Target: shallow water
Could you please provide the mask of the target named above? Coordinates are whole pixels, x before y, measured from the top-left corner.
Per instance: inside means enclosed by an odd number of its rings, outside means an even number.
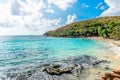
[[[13,68],[16,70],[12,70],[12,72],[16,72],[22,70],[24,67],[35,66],[43,64],[51,63],[57,61],[61,61],[66,59],[70,57],[85,55],[95,56],[97,55],[101,55],[105,53],[109,53],[111,51],[109,50],[111,46],[107,43],[98,41],[85,39],[81,38],[53,38],[49,37],[35,36],[12,36],[10,37],[0,37],[0,74],[7,73],[7,72],[11,72],[12,67]],[[29,69],[28,67],[27,69]]]

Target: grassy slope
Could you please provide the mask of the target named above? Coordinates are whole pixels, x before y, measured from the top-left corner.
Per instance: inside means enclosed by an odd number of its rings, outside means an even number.
[[[94,19],[88,20],[83,21],[70,24],[57,29],[53,31],[46,32],[44,35],[48,36],[57,37],[84,37],[97,36],[101,36],[105,38],[109,38],[120,39],[120,16],[113,16],[111,17],[102,17]]]

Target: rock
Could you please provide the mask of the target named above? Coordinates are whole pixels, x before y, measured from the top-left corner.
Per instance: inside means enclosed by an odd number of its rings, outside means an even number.
[[[106,70],[110,69],[107,65],[105,68],[106,69],[108,69]]]
[[[101,63],[105,63],[109,61],[105,60],[99,60],[97,61],[96,61],[92,64],[93,66],[98,65]]]
[[[117,80],[120,80],[120,71],[118,70],[119,71],[114,71],[111,73],[105,73],[103,77],[102,75],[102,79],[105,80],[115,80],[117,77]]]
[[[62,69],[62,73],[69,73],[75,68],[73,67],[67,67]]]
[[[120,76],[120,70],[116,70],[118,71],[112,71],[116,74],[119,74]]]
[[[58,68],[62,66],[58,64],[57,64],[52,64],[53,69],[54,68]]]
[[[60,75],[66,73],[70,73],[72,69],[73,71],[74,67],[59,68],[49,67],[45,68],[43,71],[44,73],[44,71],[51,75]]]
[[[75,76],[78,77],[79,77],[79,76],[81,73],[83,69],[83,68],[84,67],[79,64],[75,64],[74,67],[75,67],[73,71]]]
[[[77,77],[79,77],[81,73],[84,68],[82,65],[78,64],[71,64],[71,66],[67,66],[65,65],[60,67],[60,66],[56,68],[57,67],[51,66],[47,67],[43,69],[43,72],[45,72],[51,75],[61,75],[67,73],[69,73],[75,75]]]

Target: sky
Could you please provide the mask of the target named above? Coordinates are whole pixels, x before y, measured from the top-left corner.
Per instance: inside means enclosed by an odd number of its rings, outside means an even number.
[[[119,6],[120,0],[0,0],[0,35],[41,35],[48,31],[53,30],[68,24],[79,21],[88,19],[100,17],[105,16],[119,16],[120,14],[120,4]]]

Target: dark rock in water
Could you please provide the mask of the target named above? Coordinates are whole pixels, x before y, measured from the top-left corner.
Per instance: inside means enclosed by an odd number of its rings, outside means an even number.
[[[105,63],[109,61],[105,60],[97,60],[99,61],[95,61],[93,64],[94,66],[100,64],[101,63]]]
[[[44,71],[51,75],[60,75],[66,73],[70,73],[74,68],[75,67],[71,67],[61,68],[49,67],[46,68],[42,71]]]
[[[81,73],[84,67],[79,64],[75,64],[74,66],[74,70],[73,71],[75,76],[78,77]]]
[[[49,65],[54,68],[58,68],[62,66],[59,64],[51,64],[53,65]]]
[[[71,64],[71,66],[67,66],[66,68],[66,66],[62,66],[57,68],[52,67],[52,66],[47,67],[42,71],[45,72],[46,72],[51,75],[59,75],[60,77],[60,75],[68,73],[74,76],[79,77],[81,73],[84,68],[82,65],[78,64]]]
[[[105,68],[105,70],[113,70],[109,67],[111,66],[106,65]]]

